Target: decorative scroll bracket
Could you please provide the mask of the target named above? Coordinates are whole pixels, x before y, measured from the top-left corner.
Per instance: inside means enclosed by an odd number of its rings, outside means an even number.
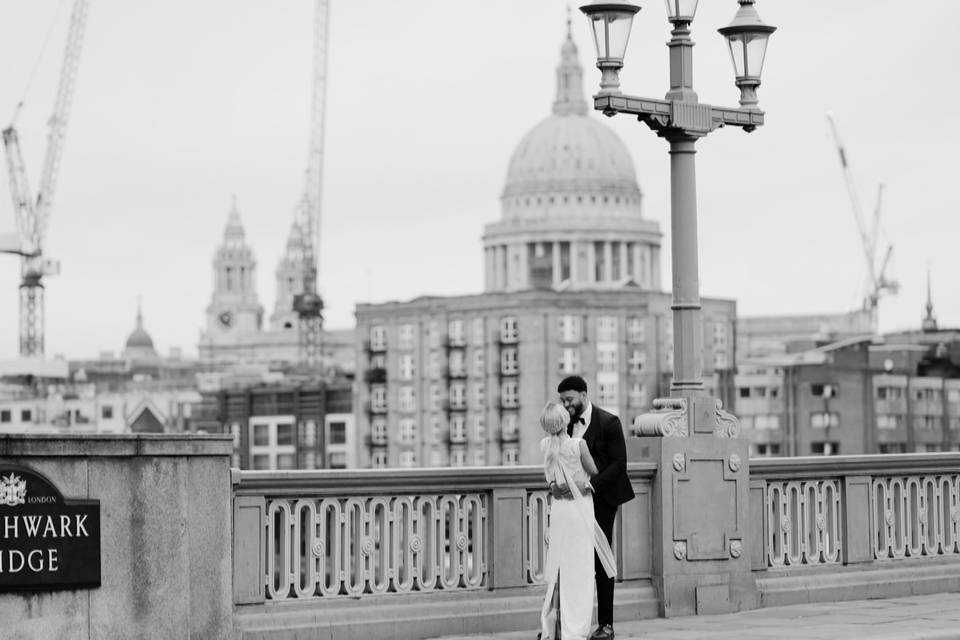
[[[714,430],[714,436],[720,438],[735,438],[739,436],[740,432],[740,425],[739,421],[734,415],[727,412],[722,409],[723,405],[721,399],[716,399],[716,413],[717,425]]]
[[[659,398],[653,400],[653,411],[636,417],[634,423],[638,435],[642,436],[665,437],[688,437],[689,433],[687,402],[685,398]]]

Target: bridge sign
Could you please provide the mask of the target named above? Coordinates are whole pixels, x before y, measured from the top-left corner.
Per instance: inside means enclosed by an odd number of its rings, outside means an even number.
[[[101,581],[100,528],[100,500],[66,499],[48,479],[27,467],[0,462],[0,592],[39,590],[56,590],[100,587]]]

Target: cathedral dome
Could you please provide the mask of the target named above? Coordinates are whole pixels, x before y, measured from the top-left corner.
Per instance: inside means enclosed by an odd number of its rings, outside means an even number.
[[[633,162],[624,144],[610,128],[594,118],[576,113],[560,114],[555,113],[538,124],[521,140],[510,160],[503,198],[556,192],[599,191],[618,191],[639,195]]]
[[[125,348],[143,348],[154,349],[153,341],[149,334],[141,327],[137,327],[128,337],[125,344]]]

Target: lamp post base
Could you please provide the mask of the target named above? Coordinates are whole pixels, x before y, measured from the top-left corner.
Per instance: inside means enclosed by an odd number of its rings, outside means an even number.
[[[643,437],[672,437],[711,436],[719,438],[737,438],[740,433],[740,423],[735,416],[723,410],[722,400],[704,395],[692,395],[683,397],[658,398],[653,400],[653,411],[638,416],[635,421],[636,435]]]

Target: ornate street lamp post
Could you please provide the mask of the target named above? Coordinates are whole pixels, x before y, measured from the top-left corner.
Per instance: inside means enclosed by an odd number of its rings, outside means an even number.
[[[581,10],[588,18],[597,52],[597,66],[602,72],[600,90],[594,97],[595,108],[606,115],[625,114],[636,116],[670,144],[671,172],[671,213],[674,341],[674,377],[671,387],[671,398],[654,400],[655,412],[641,417],[637,422],[641,433],[652,435],[678,435],[709,434],[724,430],[733,436],[738,429],[736,419],[721,410],[719,401],[706,396],[702,379],[702,344],[703,338],[698,276],[696,189],[694,153],[696,140],[725,125],[739,126],[748,132],[763,124],[765,114],[757,108],[757,90],[769,35],[776,29],[763,23],[756,11],[753,0],[738,0],[740,7],[731,24],[718,30],[728,41],[741,96],[739,108],[719,107],[699,102],[692,85],[692,51],[694,44],[690,37],[690,29],[699,0],[665,0],[672,37],[669,42],[670,88],[664,99],[634,97],[621,93],[619,79],[633,19],[641,7],[625,3],[601,3],[582,6]]]
[[[738,420],[723,410],[720,400],[707,396],[702,380],[702,324],[698,277],[697,219],[694,152],[696,140],[721,127],[734,124],[749,132],[763,124],[764,113],[757,108],[757,91],[768,37],[775,29],[761,22],[751,0],[739,0],[740,8],[731,24],[719,30],[729,43],[741,97],[738,109],[700,103],[692,85],[692,47],[690,31],[698,0],[665,0],[673,37],[669,40],[670,88],[664,99],[635,97],[621,93],[619,78],[632,22],[640,7],[615,2],[581,6],[590,23],[602,76],[600,90],[594,97],[595,108],[610,116],[620,113],[636,116],[670,144],[674,375],[669,398],[653,400],[654,411],[634,419],[641,438],[631,440],[631,455],[656,462],[658,471],[649,494],[652,515],[650,578],[659,597],[660,615],[668,616],[755,609],[761,601],[751,565],[762,552],[763,531],[755,526],[755,514],[764,508],[765,498],[750,488],[748,443],[740,437]],[[624,528],[643,518],[642,513],[631,515],[629,505],[624,509]]]

